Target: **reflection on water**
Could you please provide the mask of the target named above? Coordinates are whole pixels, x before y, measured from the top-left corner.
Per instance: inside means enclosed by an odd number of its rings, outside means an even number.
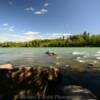
[[[13,64],[17,66],[29,66],[42,65],[46,64],[44,65],[48,65],[63,66],[70,65],[74,67],[80,67],[90,63],[96,65],[94,66],[99,66],[100,62],[100,48],[49,48],[53,51],[57,53],[57,55],[55,56],[48,56],[48,55],[44,53],[50,49],[48,48],[0,48],[0,63],[8,63],[8,62]]]

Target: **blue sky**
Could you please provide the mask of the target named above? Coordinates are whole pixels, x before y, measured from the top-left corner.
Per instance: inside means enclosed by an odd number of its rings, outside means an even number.
[[[99,34],[100,32],[100,0],[0,0],[0,41],[26,41],[39,38],[52,38],[59,37],[63,35],[68,36],[66,35],[72,34],[76,34],[81,33],[85,31],[87,31],[95,34]]]

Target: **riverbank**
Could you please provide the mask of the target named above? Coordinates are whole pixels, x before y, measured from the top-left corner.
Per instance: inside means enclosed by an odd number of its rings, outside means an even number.
[[[22,42],[12,42],[14,41],[10,42],[0,42],[0,47],[100,47],[100,35],[96,34],[96,36],[94,33],[94,35],[87,32],[83,32],[83,34],[72,35],[67,37],[67,38],[63,36],[58,38],[52,39],[39,39],[30,41]]]
[[[13,99],[24,98],[31,98],[36,99],[43,96],[47,97],[49,97],[45,99],[50,99],[50,96],[52,100],[54,98],[57,99],[61,99],[59,98],[65,99],[69,97],[68,95],[69,92],[69,95],[74,92],[74,96],[73,94],[70,98],[76,97],[81,98],[78,100],[90,100],[88,99],[92,98],[92,100],[97,100],[97,98],[100,99],[99,92],[100,88],[100,73],[98,72],[85,72],[73,71],[66,69],[53,67],[39,66],[41,67],[37,67],[31,68],[33,67],[27,67],[7,69],[8,68],[0,69],[0,77],[1,75],[0,82],[0,98],[6,99],[8,98]],[[69,89],[68,86],[70,87],[71,93],[69,91],[68,93]],[[85,99],[81,99],[82,96],[84,96],[84,98]],[[78,92],[79,93],[75,92],[76,89]],[[73,99],[67,99],[70,100],[75,100]],[[83,95],[87,95],[85,96]],[[56,98],[55,97],[56,95]]]

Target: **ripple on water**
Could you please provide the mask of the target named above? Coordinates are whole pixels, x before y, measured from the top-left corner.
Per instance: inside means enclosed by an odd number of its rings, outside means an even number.
[[[74,55],[83,55],[87,53],[83,51],[84,52],[79,52],[75,51],[71,53]]]
[[[100,51],[99,51],[96,53],[100,54]]]
[[[100,60],[100,57],[99,56],[95,58],[98,60]]]
[[[94,53],[94,57],[98,60],[100,60],[100,51],[98,51],[95,55]]]
[[[76,60],[81,63],[85,63],[86,61],[81,57],[76,57]]]

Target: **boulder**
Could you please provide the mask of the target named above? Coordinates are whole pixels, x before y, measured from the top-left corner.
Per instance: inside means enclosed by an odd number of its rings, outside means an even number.
[[[70,86],[65,86],[63,90],[64,94],[66,98],[66,100],[97,100],[96,96],[89,90],[85,88],[81,87],[83,86],[73,85],[68,85]]]
[[[13,65],[11,64],[0,64],[0,69],[12,69],[13,67]]]

